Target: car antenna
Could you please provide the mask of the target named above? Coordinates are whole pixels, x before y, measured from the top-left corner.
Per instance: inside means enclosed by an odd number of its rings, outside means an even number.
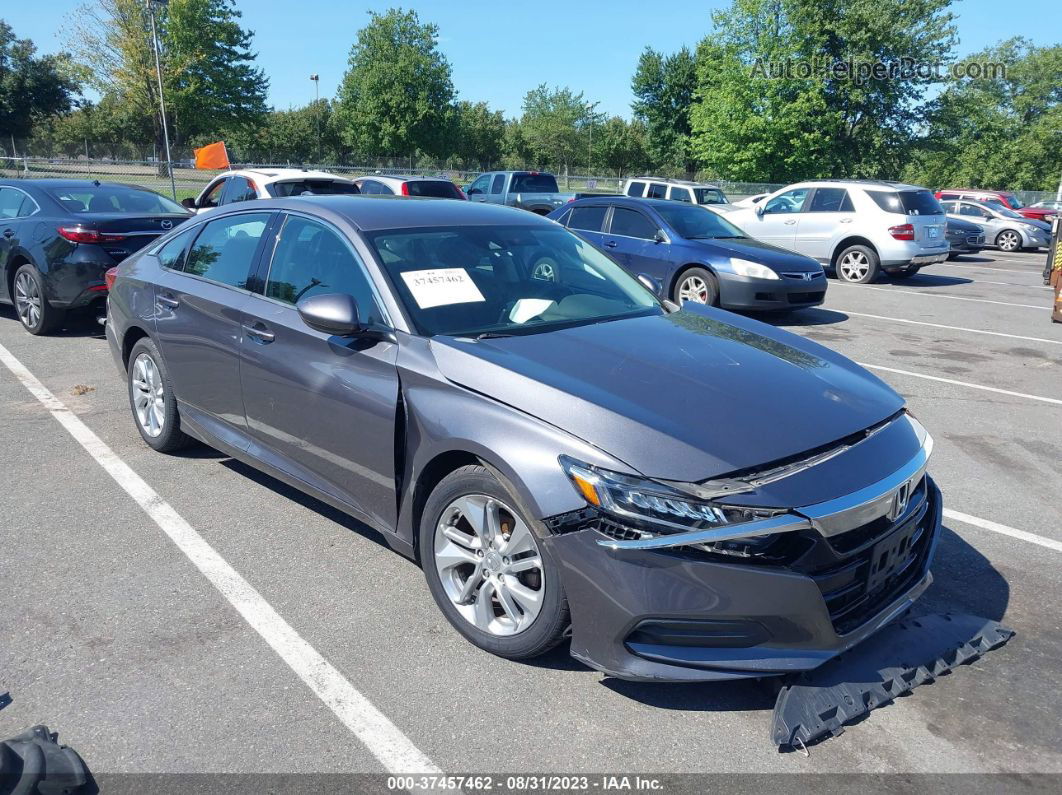
[[[92,184],[97,187],[99,187],[101,184],[99,180],[98,179],[94,179]]]

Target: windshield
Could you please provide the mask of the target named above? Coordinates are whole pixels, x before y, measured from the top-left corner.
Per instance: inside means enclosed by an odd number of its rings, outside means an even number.
[[[548,174],[516,174],[512,177],[512,181],[509,192],[540,193],[557,193],[559,190],[555,177]]]
[[[445,180],[410,180],[405,183],[409,196],[455,199],[463,199],[461,193],[452,182]]]
[[[349,182],[334,180],[322,180],[305,179],[292,181],[279,182],[266,185],[267,191],[276,198],[305,195],[359,194],[360,192],[356,184]]]
[[[483,226],[389,230],[366,234],[397,293],[420,334],[461,336],[530,334],[553,329],[662,312],[660,304],[652,294],[614,262],[565,229],[551,224],[547,227],[511,226]]]
[[[1009,207],[1015,210],[1022,209],[1026,205],[1014,194],[1003,194],[1003,199],[1004,197]]]
[[[698,204],[727,204],[728,200],[721,190],[713,188],[693,188],[694,192],[696,196]]]
[[[188,215],[189,211],[175,202],[151,191],[120,185],[99,185],[74,186],[66,188],[47,188],[47,192],[54,198],[69,212],[81,214],[173,214]]]
[[[665,207],[659,205],[656,209],[664,219],[683,239],[741,238],[745,237],[741,230],[712,211],[700,207],[675,205]]]
[[[1002,204],[1001,202],[995,201],[984,202],[985,206],[990,208],[991,210],[1004,217],[1015,219],[1025,219],[1020,214]]]

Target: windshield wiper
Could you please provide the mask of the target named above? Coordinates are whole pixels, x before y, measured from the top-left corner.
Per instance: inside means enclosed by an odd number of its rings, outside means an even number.
[[[474,340],[493,339],[517,336],[511,333],[496,331],[485,331],[470,337]]]

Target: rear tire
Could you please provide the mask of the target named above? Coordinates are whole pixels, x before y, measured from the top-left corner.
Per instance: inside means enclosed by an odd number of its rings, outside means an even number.
[[[447,475],[429,495],[421,515],[418,539],[421,563],[430,592],[447,620],[471,643],[497,656],[517,660],[540,656],[560,643],[571,620],[558,569],[536,530],[538,523],[528,516],[517,497],[483,465],[467,465]]]
[[[673,290],[672,299],[680,306],[687,301],[706,305],[719,306],[719,290],[717,278],[705,268],[693,267],[682,272],[676,282]]]
[[[151,339],[145,337],[136,342],[130,353],[128,361],[127,383],[130,406],[135,424],[144,442],[157,452],[172,453],[189,446],[194,440],[181,430],[181,422],[168,372],[156,346]]]
[[[62,326],[65,313],[51,305],[45,295],[43,279],[36,267],[28,263],[21,266],[16,273],[13,282],[12,299],[19,319],[25,329],[32,335],[46,335]]]
[[[875,251],[868,246],[860,245],[853,245],[843,250],[837,258],[835,267],[838,279],[845,282],[855,284],[864,284],[873,282],[878,276],[880,271],[880,261]]]

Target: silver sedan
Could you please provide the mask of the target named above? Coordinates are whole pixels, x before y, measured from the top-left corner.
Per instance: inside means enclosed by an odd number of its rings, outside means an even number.
[[[986,243],[1006,252],[1018,251],[1024,248],[1032,249],[1049,246],[1051,237],[1050,226],[1043,222],[1026,218],[997,202],[982,202],[967,200],[941,201],[948,217],[972,222],[984,228]]]

